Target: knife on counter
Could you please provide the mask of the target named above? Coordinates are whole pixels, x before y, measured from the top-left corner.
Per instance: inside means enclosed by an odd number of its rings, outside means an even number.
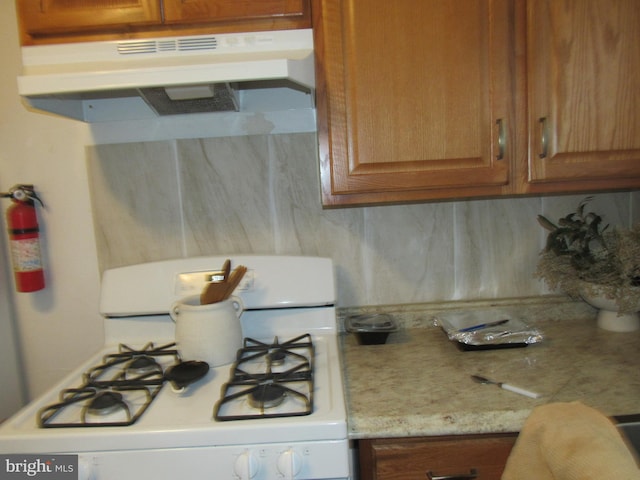
[[[541,397],[542,395],[538,393],[514,386],[506,383],[494,381],[482,376],[478,375],[471,375],[471,378],[475,381],[482,384],[491,384],[508,391],[532,398],[536,399]]]

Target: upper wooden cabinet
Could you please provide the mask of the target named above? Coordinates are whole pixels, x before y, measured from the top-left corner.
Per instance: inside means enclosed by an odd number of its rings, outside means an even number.
[[[252,0],[163,0],[165,22],[170,23],[225,21],[241,21],[251,19],[272,18],[287,19],[299,19],[309,15],[309,7],[308,2],[301,0],[262,0],[258,1]]]
[[[527,3],[527,74],[530,135],[530,162],[529,181],[534,182],[548,182],[590,180],[614,181],[621,178],[638,177],[640,169],[640,5],[637,0],[536,0]]]
[[[258,1],[244,0],[16,0],[22,45],[86,41],[113,40],[173,35],[191,35],[302,28],[311,28],[310,0],[262,0]]]
[[[635,0],[437,0],[409,1],[314,0],[313,11],[316,57],[319,152],[323,202],[325,206],[417,201],[421,200],[640,187],[640,51],[640,11]]]
[[[30,35],[39,35],[71,31],[76,32],[91,29],[101,29],[121,25],[131,25],[158,24],[162,22],[160,0],[18,0],[17,7],[24,31]]]
[[[509,181],[512,150],[510,127],[513,121],[511,74],[513,67],[513,13],[509,0],[433,0],[417,2],[410,0],[367,0],[319,0],[314,5],[315,46],[317,58],[317,95],[323,201],[325,205],[409,200],[447,196],[452,189],[467,189],[469,195],[500,194]]]

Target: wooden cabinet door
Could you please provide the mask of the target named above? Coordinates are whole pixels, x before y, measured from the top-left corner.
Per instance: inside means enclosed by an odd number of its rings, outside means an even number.
[[[562,182],[577,184],[581,181],[598,180],[600,188],[632,182],[637,186],[640,181],[640,5],[637,0],[527,0],[527,69],[528,73],[529,182]]]
[[[513,148],[512,135],[513,103],[513,9],[511,0],[394,0],[316,0],[313,7],[316,56],[318,133],[323,204],[328,205],[404,201],[478,194],[498,194],[509,181]]]
[[[165,23],[172,23],[223,22],[248,20],[271,19],[278,21],[288,19],[293,21],[306,19],[308,27],[310,20],[310,12],[308,0],[262,0],[258,1],[252,0],[164,0]]]
[[[21,21],[24,34],[34,36],[50,34],[96,30],[115,26],[128,25],[161,24],[161,17],[160,0],[17,0],[18,15]]]
[[[480,435],[472,436],[368,440],[360,442],[360,468],[362,480],[412,480],[442,477],[447,478],[486,480],[500,480],[509,455],[517,437],[516,433],[501,435]]]

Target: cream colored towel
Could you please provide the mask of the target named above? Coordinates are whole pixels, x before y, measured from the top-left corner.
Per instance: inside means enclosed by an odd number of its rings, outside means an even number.
[[[612,421],[598,411],[579,402],[570,403],[552,403],[535,408],[527,420],[508,459],[502,480],[640,480],[640,472],[634,456],[630,451],[617,428]]]

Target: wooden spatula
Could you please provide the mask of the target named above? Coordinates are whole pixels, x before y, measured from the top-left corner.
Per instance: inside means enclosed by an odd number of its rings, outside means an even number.
[[[221,282],[211,282],[207,284],[201,293],[200,298],[200,304],[205,305],[215,303],[223,300],[227,289],[227,281],[230,275],[230,261],[228,258],[224,263],[222,268],[223,278]]]
[[[200,298],[200,305],[206,305],[218,302],[223,298],[224,292],[226,292],[226,283],[208,283],[205,287],[201,293]]]

